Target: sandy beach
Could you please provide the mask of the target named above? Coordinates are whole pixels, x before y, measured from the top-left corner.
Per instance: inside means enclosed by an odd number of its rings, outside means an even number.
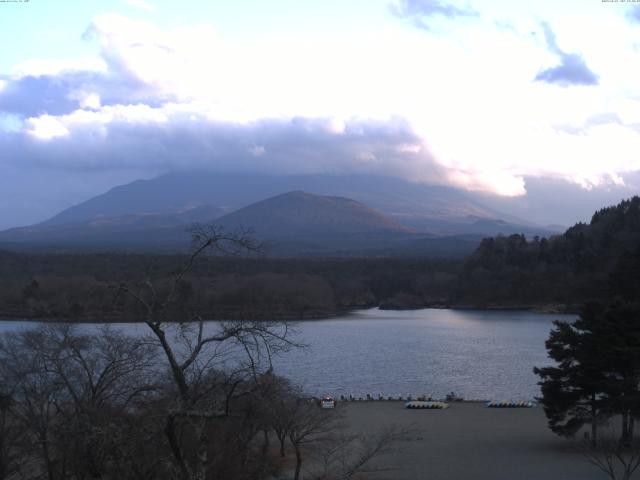
[[[580,455],[580,442],[559,438],[547,428],[545,415],[541,408],[504,409],[488,409],[483,403],[463,402],[450,404],[450,408],[443,410],[406,410],[403,402],[395,401],[346,402],[341,404],[353,433],[372,433],[384,425],[414,426],[414,431],[400,444],[401,452],[384,458],[379,465],[399,467],[391,472],[378,472],[366,477],[373,479],[410,479],[449,480],[453,479],[494,480],[586,480],[607,478]]]

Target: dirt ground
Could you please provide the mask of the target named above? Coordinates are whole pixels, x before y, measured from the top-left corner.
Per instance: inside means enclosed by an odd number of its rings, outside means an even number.
[[[338,408],[343,408],[351,430],[355,433],[372,433],[384,425],[414,426],[414,431],[399,444],[401,451],[379,460],[380,464],[386,467],[399,467],[390,472],[379,472],[366,477],[373,479],[449,480],[453,479],[498,480],[592,480],[608,478],[587,462],[580,452],[580,442],[562,439],[553,434],[547,427],[544,413],[541,408],[519,409],[489,409],[482,403],[451,403],[450,408],[443,410],[406,410],[402,401],[372,401],[365,402],[344,403]]]

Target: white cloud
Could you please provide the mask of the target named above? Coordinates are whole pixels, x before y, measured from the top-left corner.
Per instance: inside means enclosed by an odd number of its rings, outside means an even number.
[[[130,6],[139,9],[149,12],[155,11],[155,7],[151,4],[150,3],[143,0],[125,0],[125,3]]]
[[[31,77],[52,76],[56,76],[66,72],[95,72],[106,73],[108,69],[107,64],[102,58],[85,58],[83,59],[37,59],[27,60],[17,65],[13,68],[13,74],[18,77],[33,76]]]
[[[83,108],[98,110],[101,107],[100,95],[96,93],[86,93],[82,92],[80,100],[80,106]]]
[[[420,181],[441,182],[508,195],[523,194],[525,175],[552,175],[590,186],[604,179],[619,179],[624,172],[640,169],[639,159],[633,152],[640,151],[638,103],[640,92],[633,69],[638,59],[629,22],[604,11],[597,16],[577,16],[570,25],[570,10],[554,16],[550,24],[563,51],[578,52],[600,77],[598,86],[561,88],[533,81],[539,71],[558,61],[548,48],[539,20],[549,13],[539,4],[536,18],[514,7],[506,19],[488,9],[460,24],[448,21],[448,29],[429,33],[392,21],[385,29],[346,36],[305,37],[293,40],[276,36],[224,41],[209,26],[164,30],[151,23],[112,14],[96,17],[87,33],[100,41],[101,59],[84,62],[25,62],[15,69],[24,82],[28,75],[49,81],[41,90],[49,93],[51,84],[60,89],[55,98],[31,96],[25,127],[31,137],[52,142],[57,148],[77,142],[89,150],[113,146],[99,142],[116,140],[113,158],[98,155],[106,162],[136,163],[145,143],[167,167],[179,165],[186,145],[205,157],[187,162],[225,162],[220,152],[227,152],[245,167],[266,165],[276,170],[319,171],[376,171]],[[0,109],[17,83],[19,79],[9,78],[0,90]],[[65,163],[62,152],[50,160]],[[86,166],[79,157],[71,164]],[[38,162],[48,155],[42,150]],[[68,72],[92,73],[79,76]]]
[[[27,133],[39,140],[51,140],[58,137],[68,136],[70,132],[58,118],[48,115],[43,115],[37,118],[31,118],[27,120]]]
[[[219,56],[216,46],[219,42],[211,28],[206,25],[195,26],[188,28],[179,28],[167,31],[160,29],[149,21],[136,21],[117,14],[107,14],[96,17],[85,35],[89,37],[94,36],[99,40],[103,56],[114,73],[131,76],[154,90],[158,96],[167,95],[179,95],[185,98],[192,98],[217,87],[216,77],[229,75],[212,68],[210,62]]]

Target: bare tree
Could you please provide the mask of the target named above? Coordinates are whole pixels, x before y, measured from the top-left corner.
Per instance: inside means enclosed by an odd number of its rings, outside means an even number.
[[[177,273],[167,291],[163,292],[149,280],[136,285],[120,284],[117,291],[134,299],[145,313],[145,322],[160,348],[167,363],[175,392],[174,401],[166,416],[165,433],[181,478],[192,480],[206,480],[211,443],[210,432],[211,422],[230,416],[229,401],[231,396],[255,394],[256,390],[247,387],[246,379],[256,380],[263,369],[270,368],[272,355],[292,347],[290,326],[285,322],[231,321],[205,325],[204,319],[198,313],[179,311],[179,305],[186,276],[191,272],[198,259],[211,251],[221,255],[236,255],[244,251],[255,252],[258,248],[250,232],[242,231],[230,234],[213,225],[197,225],[192,228],[193,245],[191,254],[182,268]],[[234,370],[237,381],[230,391],[212,379],[216,378],[214,372],[230,368]],[[183,431],[186,425],[193,433],[196,455],[192,456],[186,452]],[[187,322],[173,323],[170,314],[185,315]],[[241,391],[234,388],[243,385]]]
[[[0,392],[0,480],[9,479],[19,472],[22,466],[21,456],[17,445],[21,440],[23,436],[23,431],[19,426],[15,420],[13,411],[14,403],[12,396],[7,393]]]
[[[275,435],[279,444],[279,452],[281,459],[286,456],[285,446],[291,429],[296,418],[296,414],[299,406],[298,401],[300,396],[298,392],[287,379],[273,375],[272,374],[268,392],[265,392],[263,403],[268,424],[266,425]]]
[[[133,412],[129,406],[133,400],[155,388],[149,382],[149,345],[107,328],[101,329],[97,335],[80,334],[73,325],[47,325],[38,328],[5,335],[0,341],[0,371],[7,385],[12,385],[10,423],[20,426],[25,437],[21,445],[17,445],[23,458],[29,458],[32,465],[38,459],[39,468],[49,480],[68,478],[69,474],[82,478],[102,478],[113,463],[120,458],[122,420]]]
[[[409,428],[401,428],[396,425],[390,425],[383,428],[375,434],[367,436],[340,432],[327,438],[317,446],[313,455],[316,460],[317,471],[310,476],[315,480],[349,480],[360,474],[395,470],[388,466],[373,465],[381,457],[399,452],[398,443],[405,439],[413,430]]]
[[[308,450],[310,468],[305,468],[305,478],[316,480],[349,480],[359,474],[394,470],[386,466],[375,465],[375,460],[398,451],[398,443],[413,431],[413,427],[403,428],[393,425],[382,427],[377,433],[366,435],[348,433],[348,426],[342,408],[326,410],[321,408],[314,402],[303,401],[298,404],[288,426],[289,439],[294,448],[296,461],[293,480],[299,480],[302,471],[303,453]]]
[[[294,480],[299,480],[303,459],[303,447],[319,443],[328,439],[335,430],[339,428],[339,423],[342,418],[341,411],[333,409],[327,410],[319,408],[316,403],[303,400],[298,402],[292,416],[288,431],[289,439],[294,449],[296,460]]]
[[[4,385],[12,389],[8,392],[14,405],[10,412],[13,420],[30,438],[21,444],[20,456],[37,465],[37,469],[44,473],[43,477],[49,480],[55,480],[64,476],[65,462],[64,452],[55,450],[54,432],[57,425],[56,406],[62,399],[63,394],[60,383],[44,364],[38,351],[28,347],[31,332],[7,333],[0,340],[0,370]]]
[[[79,334],[72,324],[43,327],[38,338],[38,343],[34,346],[38,348],[46,366],[63,386],[65,404],[57,403],[57,412],[63,421],[58,430],[58,444],[64,444],[72,452],[67,463],[74,471],[89,478],[101,478],[113,462],[118,462],[123,438],[120,434],[124,418],[128,416],[132,400],[156,390],[151,373],[154,359],[154,348],[140,339],[129,337],[114,329],[105,326],[93,334]]]
[[[622,440],[610,430],[601,434],[597,446],[587,441],[584,447],[583,454],[587,461],[593,465],[605,474],[612,480],[630,480],[640,465],[640,438],[635,437]]]

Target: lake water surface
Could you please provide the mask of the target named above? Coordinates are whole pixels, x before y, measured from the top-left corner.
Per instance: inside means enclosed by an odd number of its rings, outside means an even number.
[[[427,309],[408,311],[385,311],[371,309],[353,313],[334,319],[301,322],[297,324],[298,340],[308,345],[305,349],[292,351],[274,360],[276,371],[301,384],[309,392],[315,394],[391,395],[426,394],[441,397],[451,390],[469,399],[530,399],[538,395],[537,378],[532,372],[533,366],[550,365],[544,346],[554,319],[573,320],[576,316],[539,314],[522,311],[496,311]],[[0,321],[0,332],[28,327],[32,322]],[[117,327],[132,333],[146,332],[144,324],[118,324]]]

